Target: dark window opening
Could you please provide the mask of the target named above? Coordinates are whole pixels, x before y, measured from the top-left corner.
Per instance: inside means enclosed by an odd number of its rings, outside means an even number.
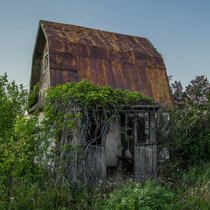
[[[121,125],[125,128],[125,132],[126,133],[122,134],[122,144],[124,148],[124,151],[129,150],[131,153],[133,157],[134,153],[134,143],[136,141],[136,143],[149,143],[149,113],[145,112],[146,113],[127,113],[124,118],[123,116],[122,119],[123,121]],[[134,137],[135,138],[137,139],[134,142]],[[135,132],[136,134],[136,138],[135,136]]]
[[[94,116],[90,116],[89,119],[87,127],[87,131],[86,142],[89,144],[93,145],[97,145],[102,143],[102,132],[100,122],[97,122],[95,118],[94,120]]]
[[[149,113],[140,113],[136,115],[137,119],[137,143],[143,143],[147,142],[148,144],[149,140]]]
[[[125,127],[126,125],[126,133],[125,138],[126,136],[126,141],[125,146],[126,144],[125,151],[128,150],[131,154],[133,158],[134,156],[134,115],[132,114],[130,114],[126,116],[126,120],[125,125],[126,123]]]
[[[88,113],[88,116],[85,116],[83,120],[84,122],[82,123],[84,127],[83,129],[84,131],[84,135],[82,135],[83,141],[82,139],[83,144],[90,145],[101,145],[102,143],[103,137],[105,134],[105,129],[103,121],[103,117],[101,112],[93,112],[93,111]]]
[[[127,140],[132,141],[133,141],[134,137],[133,139],[134,135],[134,133],[133,130],[134,132],[133,126],[134,128],[133,120],[133,116],[132,115],[128,115],[127,118],[126,128],[127,134]]]

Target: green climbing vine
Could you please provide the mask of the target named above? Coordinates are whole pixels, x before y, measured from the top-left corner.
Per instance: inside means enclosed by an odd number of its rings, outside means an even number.
[[[67,170],[69,172],[68,168],[72,168],[75,161],[74,154],[83,152],[84,154],[80,157],[85,157],[85,149],[88,145],[101,143],[102,134],[105,129],[108,134],[112,130],[111,123],[115,118],[120,117],[120,113],[123,113],[123,109],[132,109],[132,105],[141,104],[149,104],[154,103],[154,100],[141,94],[138,92],[132,92],[128,90],[124,91],[124,92],[119,89],[114,89],[110,87],[101,87],[98,85],[93,85],[85,80],[80,81],[82,82],[74,83],[75,82],[58,85],[54,88],[49,88],[46,92],[44,112],[45,117],[42,123],[43,127],[42,130],[46,140],[44,145],[48,152],[46,156],[51,158],[48,162],[52,163],[52,167],[56,173],[61,172],[65,175]]]

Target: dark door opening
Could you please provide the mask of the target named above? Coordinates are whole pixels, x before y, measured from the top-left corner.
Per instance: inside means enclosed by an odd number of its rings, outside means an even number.
[[[149,142],[149,113],[147,112],[142,112],[140,113],[127,113],[121,117],[121,126],[123,131],[122,132],[121,138],[123,150],[122,148],[122,156],[118,156],[118,164],[121,169],[119,169],[127,173],[132,173],[134,172],[134,168],[135,148],[135,144],[141,144],[143,145]]]

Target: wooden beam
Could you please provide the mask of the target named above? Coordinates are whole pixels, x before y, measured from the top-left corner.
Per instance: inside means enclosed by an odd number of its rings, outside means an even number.
[[[36,104],[30,109],[29,108],[29,113],[33,112],[38,109],[41,110],[45,107],[44,106],[45,100],[43,100],[41,101]]]

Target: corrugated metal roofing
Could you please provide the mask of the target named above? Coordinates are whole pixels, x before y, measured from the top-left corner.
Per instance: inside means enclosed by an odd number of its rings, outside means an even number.
[[[173,106],[169,88],[165,66],[162,57],[157,51],[148,39],[103,31],[72,25],[58,23],[45,21],[40,21],[40,25],[48,45],[50,60],[50,86],[57,86],[55,85],[73,81],[76,82],[86,79],[93,84],[98,84],[102,86],[110,86],[113,88],[119,88],[124,91],[124,90],[128,89],[132,91],[138,91],[147,96],[154,98],[155,102],[167,105],[169,107]]]

